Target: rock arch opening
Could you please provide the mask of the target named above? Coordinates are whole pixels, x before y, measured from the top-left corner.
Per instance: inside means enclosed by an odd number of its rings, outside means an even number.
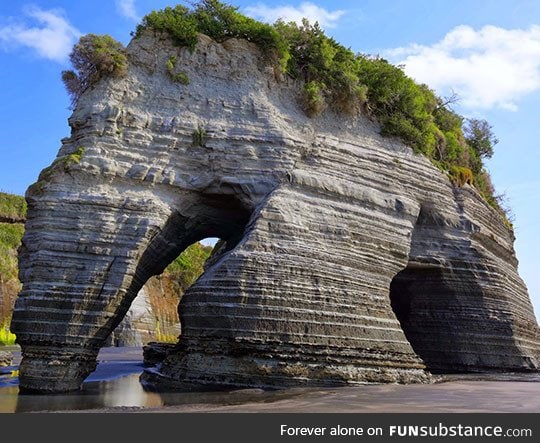
[[[181,332],[181,326],[178,313],[178,306],[186,290],[193,285],[204,272],[209,258],[214,250],[219,251],[224,242],[217,238],[204,239],[191,245],[187,248],[168,265],[162,274],[151,277],[140,290],[123,320],[112,332],[107,345],[120,347],[125,346],[143,347],[153,342],[162,343],[176,343]]]
[[[514,341],[513,320],[506,307],[505,295],[500,292],[500,275],[489,268],[489,260],[479,255],[477,248],[473,248],[469,239],[463,234],[466,230],[460,221],[450,221],[424,207],[419,216],[412,235],[410,256],[407,266],[394,277],[390,286],[390,300],[393,311],[400,323],[406,337],[415,352],[425,363],[428,370],[434,373],[457,373],[514,370],[524,365],[522,352]]]
[[[181,332],[181,325],[178,312],[178,306],[184,294],[198,279],[204,272],[215,245],[219,241],[216,250],[219,250],[222,240],[209,242],[205,239],[191,245],[169,264],[166,269],[161,275],[150,279],[145,285],[147,289],[155,323],[155,342],[176,343]]]
[[[178,312],[178,307],[183,295],[210,266],[224,254],[235,247],[242,238],[252,211],[233,195],[205,195],[190,203],[189,210],[174,211],[164,225],[153,237],[138,261],[131,284],[120,304],[115,322],[104,325],[102,334],[107,334],[114,329],[108,344],[126,345],[125,339],[117,340],[115,336],[117,329],[122,327],[122,319],[129,317],[130,309],[134,306],[151,311],[148,321],[153,323],[145,326],[152,330],[156,342],[177,342],[182,327]]]

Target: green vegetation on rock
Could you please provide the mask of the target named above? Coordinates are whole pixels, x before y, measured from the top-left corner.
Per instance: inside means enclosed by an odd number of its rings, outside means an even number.
[[[62,169],[66,172],[70,170],[68,169],[72,166],[80,163],[85,152],[85,147],[79,146],[73,153],[67,154],[56,159],[51,166]]]
[[[318,115],[314,110],[319,110],[329,104],[330,108],[337,112],[351,115],[359,112],[366,103],[368,90],[366,84],[361,81],[357,59],[353,52],[339,44],[333,39],[326,36],[317,23],[311,25],[305,18],[300,26],[293,22],[287,23],[279,20],[273,25],[285,42],[286,53],[280,55],[282,60],[287,60],[285,71],[290,77],[305,81],[304,96],[304,108],[309,116]]]
[[[227,5],[216,0],[202,0],[194,5],[193,10],[181,5],[169,7],[159,11],[153,11],[144,17],[141,24],[137,26],[135,36],[140,37],[146,29],[151,29],[169,34],[177,46],[186,47],[192,51],[196,48],[198,34],[202,33],[219,42],[232,38],[241,38],[258,44],[264,53],[272,59],[281,59],[283,64],[285,63],[286,47],[283,39],[274,27],[245,16],[239,12],[237,8]]]
[[[181,71],[175,72],[176,65],[177,61],[177,56],[172,56],[167,60],[166,65],[167,71],[172,81],[185,85],[188,85],[190,82],[189,78],[185,72]]]
[[[424,154],[438,167],[447,173],[455,186],[474,185],[491,205],[502,212],[482,160],[491,156],[497,140],[491,131],[491,126],[483,120],[466,120],[449,108],[449,100],[439,97],[426,85],[418,84],[404,73],[402,69],[379,57],[356,54],[326,35],[316,22],[313,26],[306,19],[300,24],[278,21],[272,26],[244,16],[234,7],[215,0],[202,0],[190,8],[179,6],[152,12],[144,17],[135,34],[138,38],[147,29],[168,33],[176,45],[195,50],[198,33],[203,33],[220,42],[230,38],[242,38],[257,44],[274,64],[290,77],[305,82],[300,99],[307,116],[316,117],[328,108],[337,113],[354,116],[362,112],[378,120],[383,135],[399,137],[417,153]]]
[[[303,91],[303,106],[304,110],[308,116],[313,117],[320,115],[324,110],[326,106],[326,101],[322,91],[321,85],[314,81],[309,81],[304,84]]]
[[[192,145],[195,146],[204,147],[206,143],[207,132],[206,131],[201,125],[199,125],[192,135]]]
[[[71,98],[72,103],[74,107],[82,93],[95,84],[101,79],[108,76],[121,77],[126,74],[128,62],[124,46],[109,35],[101,35],[89,34],[81,37],[79,41],[74,47],[70,55],[70,60],[75,70],[62,71],[62,79]]]
[[[11,345],[15,344],[16,336],[10,331],[8,322],[7,322],[3,324],[0,323],[0,345],[4,346],[5,345]]]
[[[80,163],[85,152],[85,147],[79,146],[74,152],[59,157],[54,160],[52,164],[41,171],[37,182],[33,184],[29,187],[29,192],[35,194],[39,194],[42,192],[45,185],[58,171],[69,172],[72,167]]]
[[[0,192],[0,217],[4,218],[8,218],[16,220],[20,220],[26,218],[27,205],[25,200],[23,197],[2,192]]]

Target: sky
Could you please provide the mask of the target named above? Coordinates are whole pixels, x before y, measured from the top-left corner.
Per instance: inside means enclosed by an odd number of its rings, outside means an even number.
[[[461,99],[453,108],[464,116],[489,120],[499,141],[494,156],[487,163],[497,192],[505,195],[515,217],[516,247],[520,273],[528,287],[537,317],[540,313],[540,237],[536,225],[540,219],[540,151],[537,147],[540,125],[540,6],[539,0],[351,0],[335,1],[323,0],[303,1],[237,0],[231,2],[246,14],[263,21],[272,22],[279,18],[298,21],[303,17],[319,22],[328,34],[355,52],[377,54],[403,66],[406,73],[418,81],[427,84],[441,96],[448,96],[455,92]],[[130,33],[147,12],[183,2],[162,0],[3,0],[0,6],[0,190],[22,195],[43,168],[51,163],[60,147],[62,138],[68,136],[69,98],[60,79],[61,70],[69,69],[69,52],[80,36],[88,33],[109,34],[125,44],[129,43]]]

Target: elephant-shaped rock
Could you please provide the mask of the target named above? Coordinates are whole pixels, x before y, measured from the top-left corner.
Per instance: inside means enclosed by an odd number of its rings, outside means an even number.
[[[365,116],[345,117],[327,111],[317,118],[308,118],[297,103],[302,85],[273,71],[255,44],[233,38],[221,44],[201,35],[194,52],[174,46],[166,37],[148,31],[128,45],[129,70],[125,78],[106,78],[82,94],[69,121],[73,133],[64,140],[57,159],[27,191],[28,219],[19,257],[22,286],[11,324],[24,353],[19,376],[22,390],[52,392],[75,390],[96,366],[96,354],[126,313],[145,281],[158,274],[190,244],[212,236],[224,241],[197,282],[185,293],[178,308],[183,333],[160,367],[142,376],[157,389],[211,389],[215,387],[255,387],[320,386],[378,382],[428,382],[432,372],[535,371],[539,367],[539,330],[525,285],[518,275],[511,228],[470,184],[458,188],[427,159],[395,139],[381,137],[378,125]],[[174,82],[167,70],[167,60],[174,56],[190,84]]]

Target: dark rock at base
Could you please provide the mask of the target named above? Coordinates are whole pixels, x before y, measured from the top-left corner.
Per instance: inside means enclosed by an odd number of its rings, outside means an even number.
[[[11,366],[13,359],[13,355],[11,352],[7,351],[0,351],[0,367],[2,367]]]
[[[151,342],[144,346],[143,347],[143,358],[144,366],[148,367],[153,366],[162,363],[168,354],[168,352],[174,348],[176,344],[169,343],[155,342]]]

